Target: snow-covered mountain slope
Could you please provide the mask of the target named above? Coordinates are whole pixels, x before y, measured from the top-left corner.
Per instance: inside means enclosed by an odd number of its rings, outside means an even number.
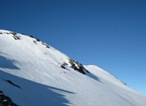
[[[146,97],[134,91],[128,87],[123,83],[113,76],[99,67],[92,65],[88,65],[84,66],[81,64],[75,61],[59,51],[36,38],[33,37],[4,30],[0,30],[0,105],[2,104],[5,99],[7,104],[23,106],[146,106]],[[2,97],[1,95],[6,95]]]

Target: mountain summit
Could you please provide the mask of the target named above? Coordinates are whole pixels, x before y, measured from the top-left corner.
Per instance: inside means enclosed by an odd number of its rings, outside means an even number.
[[[62,53],[51,46],[32,36],[26,35],[4,30],[0,30],[0,106],[146,106],[146,97],[140,94],[128,87],[122,82],[112,75],[104,70],[94,65],[83,65]]]

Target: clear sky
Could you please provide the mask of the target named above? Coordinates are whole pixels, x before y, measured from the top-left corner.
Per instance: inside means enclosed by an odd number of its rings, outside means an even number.
[[[12,31],[29,34],[34,36],[49,44],[74,59],[84,64],[94,64],[106,70],[116,76],[132,88],[146,95],[146,0],[0,0],[0,29],[10,30]]]

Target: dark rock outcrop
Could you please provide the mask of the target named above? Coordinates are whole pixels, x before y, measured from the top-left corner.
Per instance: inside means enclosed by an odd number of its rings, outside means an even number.
[[[19,106],[17,105],[12,101],[10,97],[4,95],[4,94],[1,90],[0,93],[0,106]]]

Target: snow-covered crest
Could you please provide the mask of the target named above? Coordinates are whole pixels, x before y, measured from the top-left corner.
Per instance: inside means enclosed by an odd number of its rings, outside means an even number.
[[[71,105],[72,106],[145,106],[146,102],[146,97],[136,92],[129,88],[124,84],[113,76],[112,75],[96,66],[91,65],[85,66],[75,61],[59,51],[47,44],[36,38],[32,36],[28,36],[10,31],[0,30],[0,85],[0,89],[6,96],[10,97],[15,104],[22,106],[65,106]]]

